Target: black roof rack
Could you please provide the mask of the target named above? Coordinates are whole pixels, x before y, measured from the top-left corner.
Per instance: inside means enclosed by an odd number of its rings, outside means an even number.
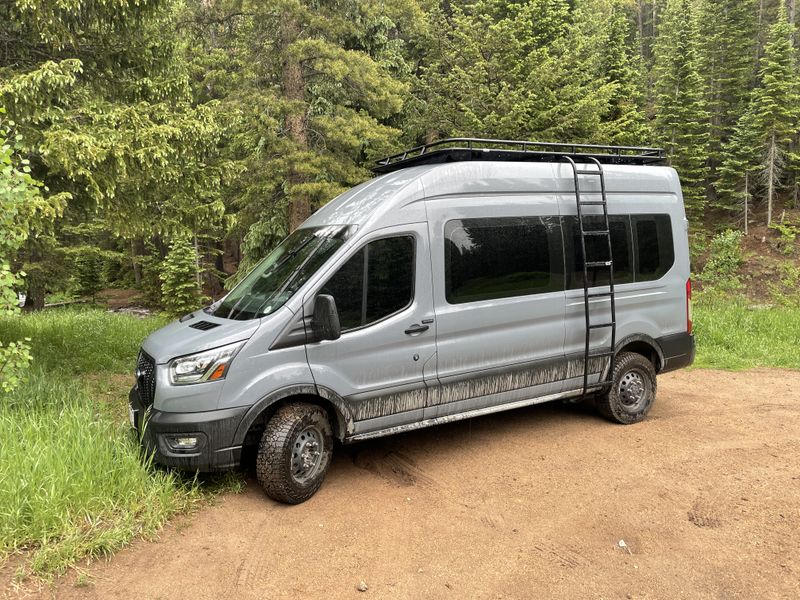
[[[604,164],[635,165],[652,165],[665,164],[666,155],[664,149],[641,147],[539,142],[473,138],[448,138],[412,148],[391,156],[378,160],[373,168],[373,172],[382,174],[414,166],[478,160],[485,161],[558,162],[568,157],[578,161],[588,158],[593,158]]]

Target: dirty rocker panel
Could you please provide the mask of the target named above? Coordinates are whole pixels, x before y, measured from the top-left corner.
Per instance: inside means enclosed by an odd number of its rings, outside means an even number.
[[[583,390],[579,388],[568,391],[501,404],[494,405],[479,409],[452,414],[414,422],[408,424],[362,433],[358,433],[345,439],[344,444],[403,432],[480,416],[546,402],[580,396]],[[589,384],[589,391],[594,391],[598,387]]]
[[[531,398],[545,397],[544,385],[583,376],[583,355],[576,354],[569,357],[558,357],[468,373],[442,381],[440,385],[423,388],[418,387],[379,395],[355,395],[344,399],[351,406],[356,425],[356,432],[369,428],[367,422],[375,420],[374,424],[380,428],[383,418],[409,411],[421,411],[427,407],[443,406],[479,398],[486,398],[509,392],[528,392]],[[596,376],[606,371],[609,362],[608,358],[599,357],[590,359],[589,373]],[[519,399],[510,399],[497,405],[499,409],[516,404]],[[466,412],[470,412],[471,408],[464,407]]]

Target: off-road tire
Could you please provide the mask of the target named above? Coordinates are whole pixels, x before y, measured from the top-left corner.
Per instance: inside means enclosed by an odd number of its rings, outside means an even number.
[[[256,472],[258,481],[268,495],[274,500],[289,504],[299,504],[309,499],[320,487],[330,464],[333,446],[333,439],[331,425],[326,411],[318,406],[305,403],[293,403],[280,407],[268,422],[260,440],[256,461]],[[300,437],[309,431],[318,432],[319,462],[308,474],[308,478],[299,480],[295,475],[298,469],[293,470],[293,458],[297,462],[297,455],[294,451],[302,446]]]
[[[624,352],[616,356],[613,364],[612,383],[608,391],[597,395],[596,400],[596,406],[601,415],[610,420],[622,424],[632,424],[642,421],[646,416],[655,400],[657,387],[655,368],[650,360],[638,353]],[[631,388],[637,392],[641,389],[642,394],[630,394]],[[640,398],[633,402],[632,398]]]

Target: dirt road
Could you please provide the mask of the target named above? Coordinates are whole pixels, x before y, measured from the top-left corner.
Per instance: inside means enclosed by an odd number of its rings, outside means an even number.
[[[107,563],[96,563],[88,569],[94,585],[77,589],[74,573],[40,595],[69,599],[150,598],[671,598],[800,598],[800,372],[764,370],[741,373],[690,371],[662,376],[657,403],[646,423],[625,427],[604,422],[587,407],[543,405],[339,449],[322,491],[297,508],[278,505],[265,498],[253,481],[242,495],[230,495],[177,526],[166,529],[158,542],[136,544]],[[355,589],[362,579],[369,587],[365,593]]]

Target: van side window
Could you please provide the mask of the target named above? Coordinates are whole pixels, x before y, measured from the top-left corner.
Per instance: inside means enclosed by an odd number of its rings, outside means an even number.
[[[453,220],[445,224],[445,289],[447,302],[454,304],[563,290],[563,267],[560,226],[557,217],[513,217],[509,218],[486,218]]]
[[[345,263],[324,286],[320,293],[332,295],[335,300],[342,330],[352,329],[370,324],[382,319],[408,306],[413,299],[414,279],[414,238],[409,235],[382,239],[371,242],[362,248]]]
[[[674,250],[670,216],[665,214],[658,214],[654,215],[636,215],[632,216],[636,240],[636,281],[647,281],[659,279],[668,272],[674,262]]]
[[[628,215],[609,215],[609,224],[614,265],[614,284],[633,283],[633,249],[630,221]],[[567,261],[568,289],[583,288],[583,265],[579,227],[575,216],[565,217],[565,236],[568,240]],[[608,260],[608,248],[607,239],[603,236],[590,236],[585,239],[587,255],[593,260]],[[609,270],[596,269],[588,269],[589,286],[608,286]],[[599,216],[584,216],[584,227],[588,230],[604,229],[603,217]]]

